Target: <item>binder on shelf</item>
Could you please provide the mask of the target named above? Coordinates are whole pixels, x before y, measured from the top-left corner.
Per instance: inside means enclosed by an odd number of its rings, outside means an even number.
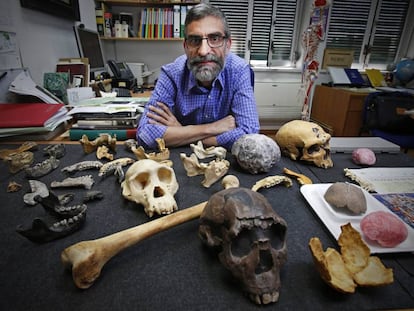
[[[180,10],[180,5],[174,5],[173,8],[173,37],[175,38],[179,38],[180,36],[180,29],[181,25],[180,18],[181,13]]]
[[[185,21],[187,13],[187,6],[183,5],[180,8],[180,38],[184,38],[184,33]]]

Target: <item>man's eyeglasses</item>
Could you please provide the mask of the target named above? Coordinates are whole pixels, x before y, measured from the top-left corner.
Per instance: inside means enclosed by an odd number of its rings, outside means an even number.
[[[210,34],[205,37],[191,35],[186,38],[185,41],[190,48],[199,48],[202,44],[202,40],[207,40],[208,45],[212,48],[215,48],[222,47],[227,36],[225,36],[218,34]]]

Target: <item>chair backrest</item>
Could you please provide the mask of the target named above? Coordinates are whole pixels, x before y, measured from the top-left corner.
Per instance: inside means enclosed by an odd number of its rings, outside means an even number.
[[[361,132],[367,132],[374,129],[378,129],[384,131],[395,134],[404,135],[414,135],[414,119],[409,116],[405,111],[414,109],[414,96],[408,93],[402,92],[375,92],[368,95],[365,100],[362,119],[362,127]]]

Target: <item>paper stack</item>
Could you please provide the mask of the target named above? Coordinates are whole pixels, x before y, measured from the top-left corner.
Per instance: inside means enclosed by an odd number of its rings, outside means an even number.
[[[75,122],[69,131],[69,136],[71,140],[76,140],[81,139],[82,135],[86,135],[90,139],[94,139],[102,133],[106,133],[112,135],[116,135],[119,140],[135,138],[137,125],[144,108],[145,101],[140,98],[96,98],[84,101],[84,105],[75,106],[68,114],[74,117]]]
[[[10,140],[47,140],[52,138],[63,132],[65,129],[66,122],[73,118],[68,113],[67,108],[62,104],[32,103],[15,103],[11,104],[7,103],[3,104],[0,103],[0,138]]]

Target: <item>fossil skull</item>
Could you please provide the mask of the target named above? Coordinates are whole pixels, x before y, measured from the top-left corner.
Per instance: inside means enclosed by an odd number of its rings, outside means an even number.
[[[150,159],[144,159],[136,162],[129,167],[125,175],[125,180],[121,183],[122,191],[122,195],[129,200],[143,205],[145,213],[151,218],[155,213],[159,215],[169,214],[177,210],[177,205],[174,196],[179,187],[174,170],[170,167]]]
[[[302,120],[293,120],[283,125],[276,134],[275,139],[283,154],[290,157],[293,160],[301,160],[309,162],[321,168],[329,168],[334,165],[330,156],[330,147],[329,143],[331,138],[331,135],[327,133],[316,123]]]
[[[247,188],[229,188],[212,195],[200,217],[199,237],[207,246],[220,249],[219,258],[222,264],[241,282],[243,289],[256,304],[267,304],[278,301],[280,286],[280,270],[287,258],[286,237],[287,223],[274,212],[270,204],[264,196]]]

